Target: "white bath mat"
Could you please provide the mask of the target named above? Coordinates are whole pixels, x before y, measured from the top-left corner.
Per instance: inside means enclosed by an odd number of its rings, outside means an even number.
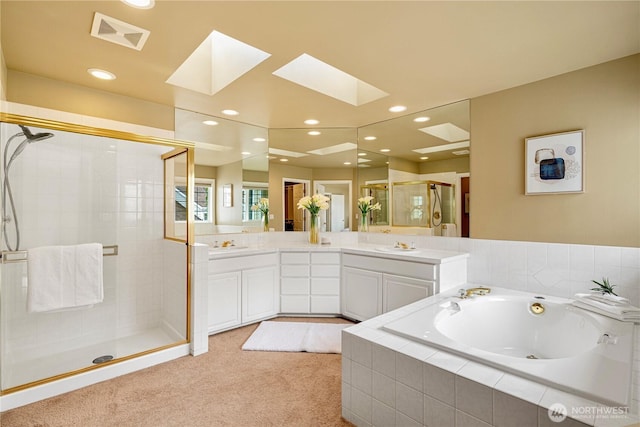
[[[265,351],[298,352],[329,353],[341,353],[341,331],[352,324],[316,323],[294,322],[263,321],[242,346],[242,350]]]

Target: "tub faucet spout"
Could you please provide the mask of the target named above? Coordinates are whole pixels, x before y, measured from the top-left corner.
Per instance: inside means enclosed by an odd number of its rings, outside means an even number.
[[[491,292],[491,289],[486,287],[475,287],[477,288],[472,288],[465,290],[465,292],[463,298],[467,298],[474,295],[485,295]]]

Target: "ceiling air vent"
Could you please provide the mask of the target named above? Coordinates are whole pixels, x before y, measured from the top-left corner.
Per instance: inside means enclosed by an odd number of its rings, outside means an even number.
[[[97,38],[121,45],[132,49],[141,50],[150,34],[150,31],[140,28],[97,12],[95,13],[91,31],[91,35]]]

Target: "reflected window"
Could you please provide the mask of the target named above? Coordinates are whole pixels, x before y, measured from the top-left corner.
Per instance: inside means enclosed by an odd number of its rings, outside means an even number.
[[[212,222],[214,215],[214,202],[215,198],[214,191],[214,182],[196,182],[194,188],[194,200],[193,204],[194,212],[194,222]],[[187,189],[186,185],[177,185],[175,188],[175,221],[186,221],[187,211]]]
[[[259,210],[252,210],[251,207],[258,204],[262,198],[268,198],[268,188],[248,187],[244,187],[242,191],[242,221],[262,221],[263,213]]]

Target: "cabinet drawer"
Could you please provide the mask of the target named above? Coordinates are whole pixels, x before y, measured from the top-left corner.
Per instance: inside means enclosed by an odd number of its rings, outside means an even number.
[[[334,252],[311,252],[311,264],[340,264],[340,253]]]
[[[371,271],[375,271],[403,276],[429,280],[435,280],[436,274],[436,265],[422,262],[403,261],[378,257],[368,256],[363,256],[351,254],[343,254],[343,265],[367,270]]]
[[[311,313],[320,314],[336,314],[340,313],[340,300],[339,296],[311,296]]]
[[[340,277],[340,265],[311,265],[311,277]]]
[[[309,277],[309,265],[281,265],[281,277]]]
[[[283,252],[279,255],[281,255],[281,264],[309,264],[309,252]]]
[[[282,313],[310,313],[310,302],[308,296],[288,295],[281,296],[280,307]]]
[[[311,278],[311,295],[340,295],[340,278]]]
[[[232,271],[237,271],[252,268],[277,266],[278,262],[277,252],[257,255],[239,255],[236,257],[231,257],[220,259],[213,259],[208,262],[209,268],[209,274],[214,274]]]
[[[299,294],[308,295],[310,287],[309,280],[308,278],[298,278],[283,277],[281,280],[281,294]]]

